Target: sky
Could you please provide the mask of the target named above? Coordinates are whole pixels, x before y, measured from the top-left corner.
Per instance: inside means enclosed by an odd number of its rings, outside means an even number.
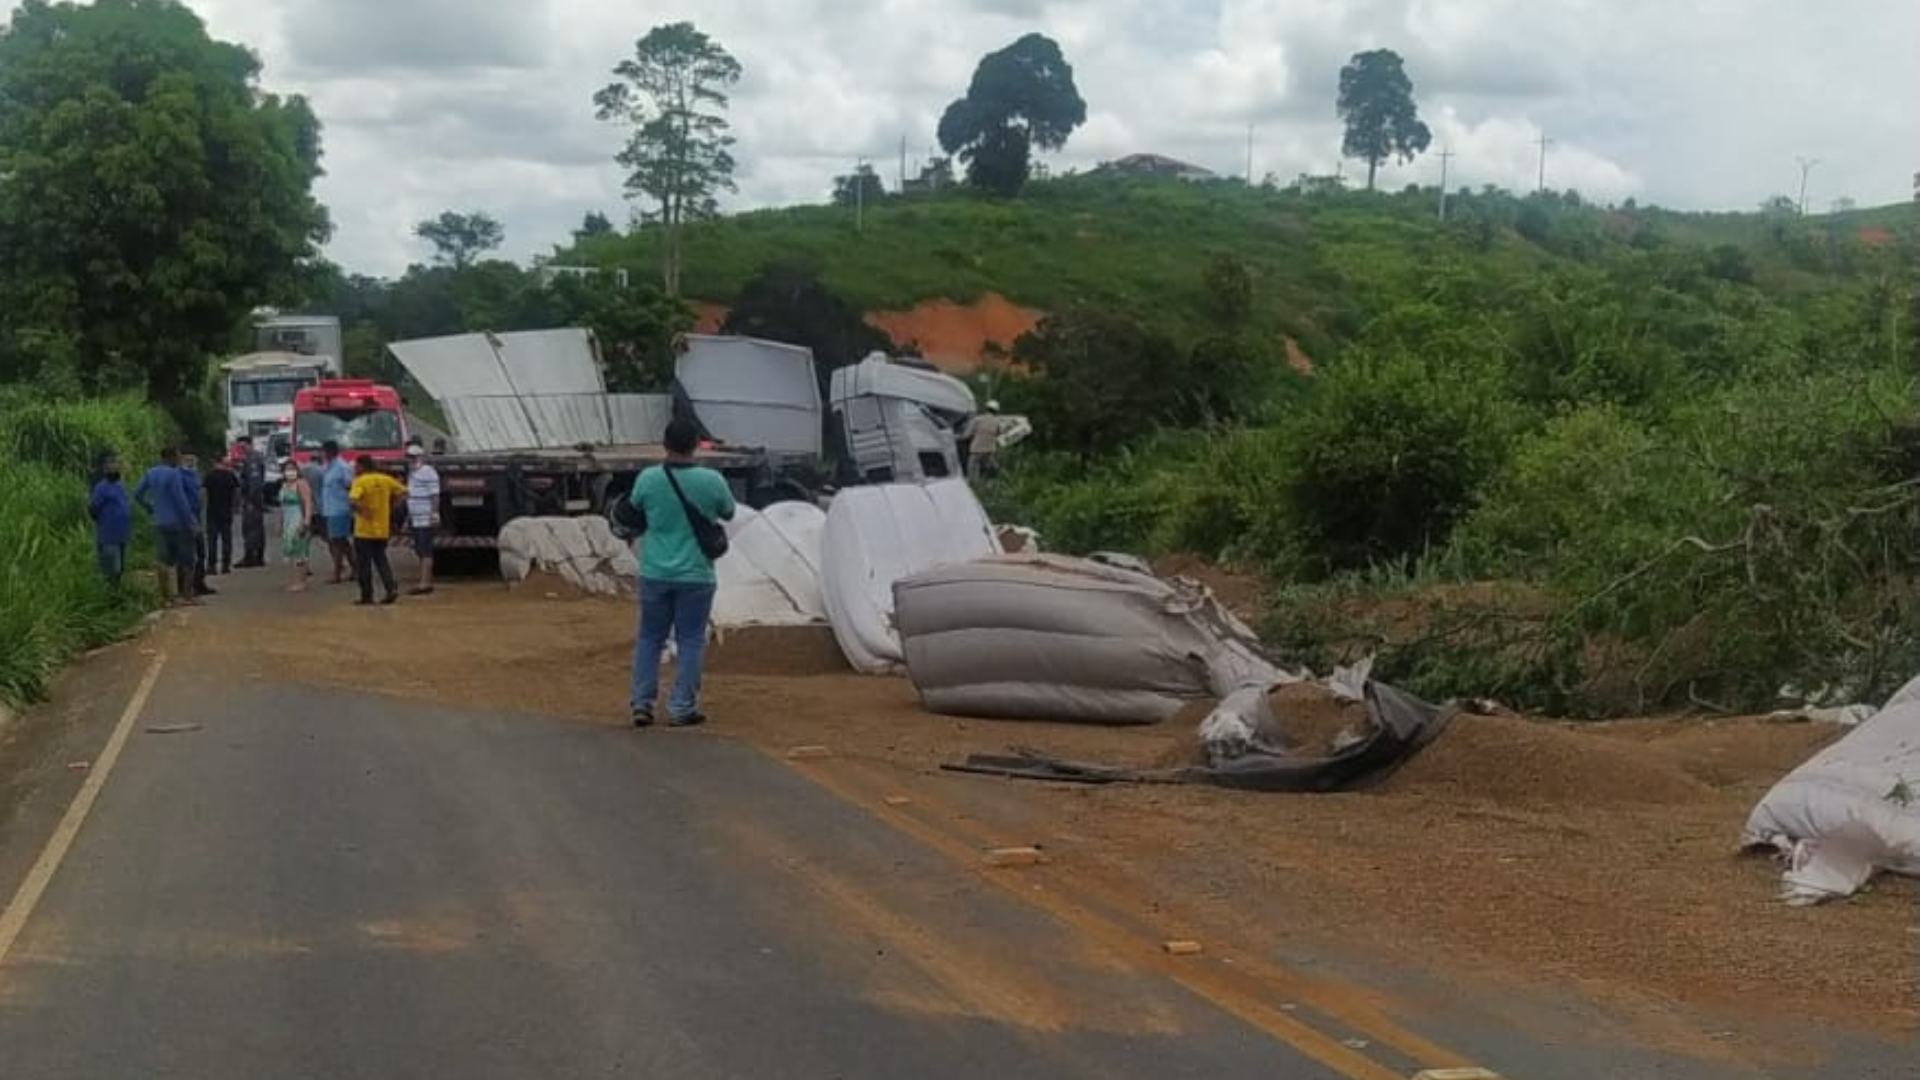
[[[893,187],[904,138],[910,175],[930,153],[940,112],[963,91],[979,57],[1035,30],[1060,42],[1089,108],[1089,121],[1048,164],[1058,172],[1140,152],[1167,154],[1232,176],[1244,175],[1251,125],[1254,176],[1332,173],[1339,165],[1338,70],[1354,52],[1383,46],[1401,52],[1435,143],[1429,155],[1383,171],[1383,186],[1439,182],[1441,148],[1449,149],[1448,185],[1534,187],[1545,133],[1547,186],[1610,202],[1630,198],[1684,209],[1751,209],[1773,194],[1799,194],[1801,157],[1819,161],[1807,176],[1810,209],[1847,197],[1869,206],[1905,200],[1920,159],[1919,3],[1914,0],[944,0],[500,0],[189,0],[216,36],[251,46],[264,60],[263,88],[308,96],[325,126],[323,198],[337,225],[328,255],[352,271],[392,276],[429,255],[411,226],[445,209],[484,210],[505,223],[509,258],[548,254],[592,210],[624,222],[619,129],[594,119],[591,97],[650,26],[690,19],[730,51],[745,70],[731,97],[739,191],[722,199],[724,210],[824,201],[834,178],[865,156]]]

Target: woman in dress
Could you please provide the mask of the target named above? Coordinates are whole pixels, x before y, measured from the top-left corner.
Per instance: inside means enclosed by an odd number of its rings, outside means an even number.
[[[303,592],[311,575],[310,564],[311,522],[316,512],[314,493],[296,465],[290,462],[285,466],[279,498],[281,514],[282,555],[291,568],[291,579],[288,589],[293,592]]]

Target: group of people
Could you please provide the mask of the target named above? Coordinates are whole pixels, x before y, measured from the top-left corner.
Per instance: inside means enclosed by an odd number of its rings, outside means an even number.
[[[88,511],[95,524],[98,565],[103,576],[117,584],[125,574],[136,504],[152,518],[156,539],[156,572],[165,606],[196,606],[215,593],[207,578],[266,565],[267,462],[244,437],[203,476],[196,455],[170,447],[161,451],[160,462],[145,472],[130,493],[125,487],[118,459],[109,453],[101,462],[89,496]],[[289,591],[304,591],[311,579],[312,544],[319,539],[331,556],[334,584],[356,579],[362,605],[375,604],[373,587],[376,576],[383,587],[383,604],[396,603],[400,592],[386,551],[394,536],[394,508],[403,501],[410,541],[420,561],[420,579],[411,591],[416,596],[433,593],[434,538],[440,523],[440,480],[423,446],[416,442],[407,447],[408,483],[400,484],[364,455],[349,465],[337,443],[327,442],[318,458],[303,467],[290,460],[283,465],[277,496],[281,554],[290,572]],[[236,516],[241,526],[241,558],[233,560],[233,535]]]
[[[640,524],[639,624],[631,673],[630,719],[637,728],[655,724],[662,657],[669,638],[676,645],[675,678],[666,700],[666,721],[677,728],[705,723],[698,701],[708,627],[717,586],[714,532],[736,514],[734,498],[724,476],[695,462],[699,434],[690,424],[676,418],[665,431],[666,463],[641,472],[628,497]],[[198,605],[207,594],[206,576],[265,563],[265,523],[247,524],[254,506],[265,507],[264,465],[246,440],[203,479],[192,456],[168,447],[128,494],[116,458],[104,459],[89,497],[101,573],[117,583],[125,572],[136,504],[155,522],[158,579],[165,604]],[[413,594],[432,593],[435,538],[440,522],[440,479],[423,445],[409,444],[407,480],[404,486],[363,455],[349,465],[334,442],[327,442],[315,462],[284,465],[278,496],[282,555],[291,569],[290,590],[307,588],[314,539],[323,541],[333,562],[333,583],[357,579],[360,605],[374,605],[374,579],[383,587],[382,605],[396,603],[400,592],[388,557],[396,506],[401,507],[422,572]],[[242,511],[244,556],[229,566],[235,499]]]

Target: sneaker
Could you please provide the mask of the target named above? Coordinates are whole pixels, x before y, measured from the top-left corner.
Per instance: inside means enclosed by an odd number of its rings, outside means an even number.
[[[434,594],[434,588],[431,586],[416,587],[409,590],[407,595],[416,596],[425,596]]]
[[[676,728],[689,728],[701,726],[707,722],[707,718],[702,713],[695,711],[684,716],[669,718],[669,726]]]
[[[635,706],[631,710],[630,716],[632,725],[637,728],[651,727],[655,722],[655,716],[653,708],[649,706]]]
[[[379,602],[383,606],[388,606],[396,604],[399,598],[398,593],[389,593]]]

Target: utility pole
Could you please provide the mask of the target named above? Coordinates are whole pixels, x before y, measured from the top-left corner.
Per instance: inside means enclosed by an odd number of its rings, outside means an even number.
[[[905,134],[900,138],[899,151],[899,171],[896,192],[905,193],[907,158],[907,140]]]
[[[1820,159],[1810,159],[1803,156],[1796,156],[1796,161],[1800,168],[1801,174],[1798,205],[1800,216],[1806,216],[1807,208],[1807,192],[1809,173],[1820,163]]]
[[[1254,183],[1253,179],[1254,125],[1249,123],[1247,131],[1246,154],[1246,184],[1249,189],[1253,187]]]
[[[1537,191],[1543,193],[1545,189],[1545,168],[1548,149],[1554,142],[1547,136],[1543,129],[1537,144],[1539,148],[1539,167]]]
[[[1442,166],[1442,172],[1440,182],[1439,207],[1439,220],[1445,222],[1447,215],[1448,191],[1448,166],[1450,158],[1457,155],[1449,149],[1443,149],[1439,155]]]

